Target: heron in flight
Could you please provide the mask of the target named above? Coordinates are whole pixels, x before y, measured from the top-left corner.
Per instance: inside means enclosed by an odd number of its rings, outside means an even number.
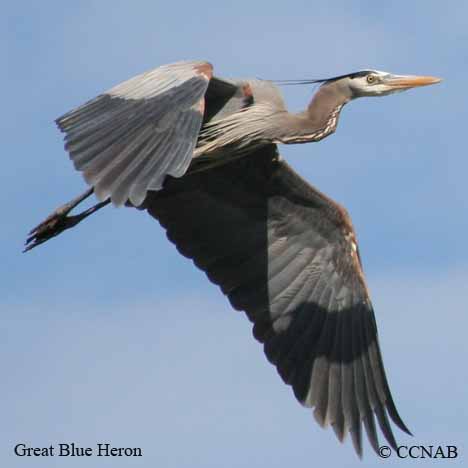
[[[357,455],[362,456],[362,435],[364,430],[373,449],[379,451],[376,420],[391,447],[396,447],[391,421],[403,431],[410,433],[397,411],[388,385],[380,352],[374,313],[364,276],[354,229],[346,210],[302,179],[279,155],[277,145],[319,141],[335,132],[343,105],[359,97],[382,96],[416,87],[438,83],[439,79],[426,76],[403,76],[375,70],[365,70],[324,80],[292,81],[304,84],[320,83],[306,110],[296,114],[288,112],[279,89],[274,82],[263,80],[228,80],[214,77],[212,65],[206,62],[192,61],[162,66],[126,81],[57,119],[57,125],[65,135],[66,148],[76,169],[82,173],[90,188],[84,193],[56,210],[29,234],[25,250],[29,250],[77,224],[109,203],[145,210],[160,223],[181,254],[191,259],[222,291],[235,309],[244,311],[253,324],[253,334],[263,345],[266,356],[303,405],[312,408],[315,419],[323,427],[331,425],[340,442],[349,433]],[[100,203],[76,215],[69,214],[72,209],[94,192]]]

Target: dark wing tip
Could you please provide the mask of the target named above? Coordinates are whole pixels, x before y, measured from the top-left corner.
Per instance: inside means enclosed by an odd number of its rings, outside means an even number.
[[[411,436],[413,436],[413,434],[409,429],[402,419],[397,410],[391,394],[390,394],[388,399],[386,403],[386,408],[389,415],[394,424],[401,430],[407,434]]]
[[[362,443],[362,433],[361,424],[359,421],[359,429],[353,430],[352,428],[350,431],[351,438],[355,452],[361,460],[363,456]]]

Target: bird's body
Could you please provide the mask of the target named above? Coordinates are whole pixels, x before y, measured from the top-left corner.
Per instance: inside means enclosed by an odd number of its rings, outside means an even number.
[[[335,131],[342,106],[358,96],[387,94],[396,90],[433,83],[438,80],[427,77],[402,77],[369,70],[323,81],[305,112],[289,114],[279,90],[272,82],[257,80],[228,81],[213,77],[211,65],[205,62],[182,62],[156,69],[127,81],[58,119],[57,123],[66,136],[66,147],[75,166],[92,188],[82,196],[58,210],[31,232],[28,248],[32,248],[75,224],[111,201],[116,205],[126,204],[146,211],[160,222],[181,254],[192,259],[225,294],[235,309],[244,310],[254,325],[254,336],[263,343],[265,353],[302,404],[314,408],[315,419],[323,426],[331,424],[340,441],[349,432],[358,455],[362,453],[362,425],[375,451],[378,447],[375,418],[390,445],[396,446],[388,416],[401,429],[408,432],[393,403],[381,359],[373,310],[364,277],[354,230],[346,210],[306,183],[279,156],[276,144],[318,141]],[[102,202],[78,216],[67,216],[69,211],[93,191]]]

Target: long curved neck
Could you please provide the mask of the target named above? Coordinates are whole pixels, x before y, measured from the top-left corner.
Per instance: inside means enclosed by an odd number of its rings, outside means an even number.
[[[299,114],[290,115],[290,124],[287,133],[281,139],[281,143],[302,143],[319,141],[334,132],[337,126],[340,112],[343,106],[351,100],[351,96],[347,90],[341,86],[339,82],[333,82],[322,85],[313,97],[306,111]]]

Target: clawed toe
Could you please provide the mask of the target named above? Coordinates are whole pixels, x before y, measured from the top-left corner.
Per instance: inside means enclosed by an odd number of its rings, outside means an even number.
[[[26,252],[48,240],[56,236],[65,230],[74,226],[81,220],[81,216],[66,216],[71,209],[66,205],[64,205],[57,209],[42,222],[30,231],[27,238],[23,252]]]

